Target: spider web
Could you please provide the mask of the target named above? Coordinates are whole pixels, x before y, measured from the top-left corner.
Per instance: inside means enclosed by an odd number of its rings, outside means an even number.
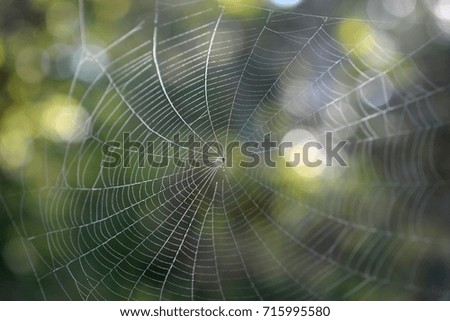
[[[87,43],[82,0],[80,10],[82,51],[70,92],[89,113],[90,134],[82,141],[65,144],[63,165],[56,172],[52,166],[53,145],[45,144],[47,158],[43,170],[47,183],[36,191],[24,185],[17,224],[26,247],[43,295],[47,299],[99,300],[126,299],[140,300],[197,299],[235,300],[250,299],[278,300],[343,299],[412,299],[443,296],[450,287],[447,279],[439,277],[439,270],[449,271],[448,207],[440,201],[448,194],[448,181],[436,158],[441,133],[449,123],[449,113],[445,105],[449,84],[435,79],[427,71],[425,58],[428,51],[436,45],[437,35],[411,48],[397,51],[380,45],[369,32],[354,43],[345,43],[336,34],[342,23],[361,23],[375,30],[380,23],[248,7],[241,7],[253,13],[242,17],[211,1],[161,1],[156,3],[153,17],[144,20],[99,52],[93,53]],[[264,168],[224,170],[221,166],[140,168],[135,161],[130,168],[105,169],[100,166],[102,145],[108,141],[121,141],[123,132],[129,132],[135,141],[172,142],[175,134],[185,139],[192,134],[200,141],[261,141],[268,131],[278,140],[295,128],[307,128],[321,140],[327,131],[350,142],[345,146],[350,168],[328,169],[319,178],[305,179],[278,169]],[[27,198],[39,199],[38,215],[32,221],[23,214]],[[79,78],[86,65],[99,69],[96,78],[87,84]],[[186,161],[189,152],[182,148],[179,158]],[[429,270],[436,271],[438,281],[429,276]],[[162,155],[161,147],[155,147],[154,156]]]

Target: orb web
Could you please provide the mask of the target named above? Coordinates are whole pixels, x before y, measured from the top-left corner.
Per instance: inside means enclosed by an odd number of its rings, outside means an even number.
[[[87,42],[83,6],[80,0],[81,52],[69,96],[88,112],[89,131],[84,139],[63,145],[64,162],[54,171],[54,145],[46,143],[43,173],[47,183],[36,189],[24,185],[22,194],[14,197],[19,214],[16,218],[6,196],[1,198],[20,232],[44,298],[80,300],[149,300],[334,299],[415,299],[449,290],[449,285],[428,281],[425,270],[437,266],[448,268],[449,241],[445,208],[436,201],[449,193],[448,177],[442,173],[436,151],[450,119],[445,105],[449,85],[428,74],[424,59],[441,35],[437,34],[408,49],[387,45],[377,31],[377,22],[280,11],[242,6],[250,14],[239,17],[234,10],[211,1],[158,1],[148,17],[101,50],[93,52]],[[103,168],[101,150],[106,141],[121,141],[123,133],[130,133],[134,141],[176,144],[173,137],[194,135],[199,141],[261,141],[268,131],[277,140],[295,128],[308,129],[321,140],[328,131],[345,140],[349,168],[327,169],[323,175],[309,180],[279,168],[225,169],[220,166],[184,167],[140,167],[133,157],[130,167]],[[24,212],[28,198],[40,200],[32,220]],[[360,27],[363,34],[347,36],[345,29]],[[188,160],[188,152],[182,145],[178,160]],[[154,148],[152,156],[162,156],[162,146]],[[92,72],[86,81],[86,67]]]

